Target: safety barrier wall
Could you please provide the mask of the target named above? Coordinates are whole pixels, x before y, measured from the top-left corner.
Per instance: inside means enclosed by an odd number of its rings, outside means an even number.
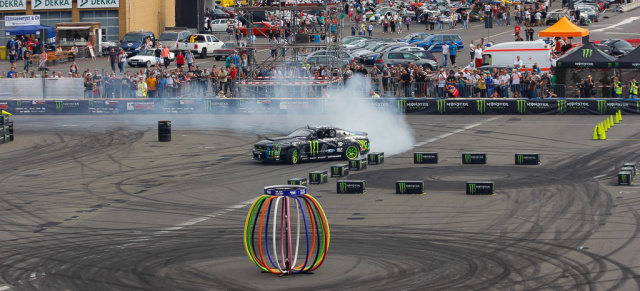
[[[622,12],[627,12],[635,9],[639,7],[640,7],[640,1],[635,1],[630,3],[622,5],[621,4],[621,8]]]
[[[570,115],[589,114],[613,114],[619,110],[626,114],[640,114],[640,99],[501,99],[417,99],[413,98],[401,99],[386,98],[374,99],[357,99],[347,102],[336,99],[310,99],[305,99],[94,99],[72,100],[8,100],[0,101],[0,108],[16,115],[43,115],[130,114],[241,114],[320,114],[329,113],[346,106],[361,106],[367,104],[383,110],[405,114],[566,114]]]
[[[83,80],[78,78],[5,78],[0,78],[0,100],[15,99],[22,99],[26,96],[30,96],[30,98],[43,100],[44,99],[70,99],[69,96],[77,96],[72,99],[76,99],[84,95],[84,89]]]

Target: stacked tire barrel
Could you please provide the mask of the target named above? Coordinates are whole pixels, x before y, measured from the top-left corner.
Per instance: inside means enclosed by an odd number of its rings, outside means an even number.
[[[8,115],[0,115],[0,143],[6,143],[14,140],[14,132],[13,121],[11,121]]]

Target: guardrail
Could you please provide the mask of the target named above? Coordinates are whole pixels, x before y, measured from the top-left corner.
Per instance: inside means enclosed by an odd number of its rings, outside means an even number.
[[[635,9],[639,7],[640,7],[640,1],[637,1],[622,5],[621,6],[620,8],[621,12],[627,12]]]

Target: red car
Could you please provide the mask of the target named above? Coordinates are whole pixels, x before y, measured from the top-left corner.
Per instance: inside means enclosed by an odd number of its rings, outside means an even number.
[[[250,29],[252,30],[252,34],[256,36],[268,36],[270,29],[274,32],[279,29],[277,27],[265,22],[254,22],[251,27]],[[247,36],[247,27],[243,26],[242,26],[238,28],[239,31],[242,35]],[[281,28],[279,33],[283,34],[283,30]]]

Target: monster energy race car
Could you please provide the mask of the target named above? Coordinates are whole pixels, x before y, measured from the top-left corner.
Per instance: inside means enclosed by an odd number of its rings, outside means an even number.
[[[253,150],[253,159],[261,161],[286,161],[291,164],[296,164],[301,161],[332,159],[340,158],[347,160],[357,159],[359,155],[368,153],[370,148],[370,143],[366,133],[360,132],[354,132],[332,127],[324,126],[308,126],[304,128],[297,129],[287,136],[267,139],[256,143]]]

